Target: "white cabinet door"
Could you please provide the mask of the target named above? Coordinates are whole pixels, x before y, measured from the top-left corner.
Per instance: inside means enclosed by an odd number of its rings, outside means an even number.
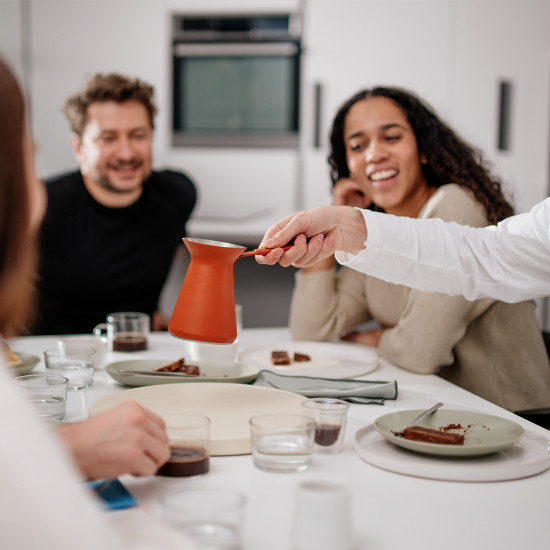
[[[451,71],[448,62],[452,51],[454,36],[450,2],[443,0],[419,0],[414,2],[403,0],[311,0],[306,4],[304,22],[304,38],[305,46],[302,103],[302,199],[304,209],[331,203],[329,169],[327,164],[329,133],[333,118],[340,105],[357,91],[378,85],[397,86],[413,91],[429,103],[444,118],[449,111],[449,83]],[[315,85],[321,86],[321,101],[319,125],[319,147],[314,145],[315,117]]]
[[[461,130],[465,137],[484,151],[496,172],[505,182],[504,189],[512,191],[514,205],[518,211],[525,211],[548,195],[550,96],[550,2],[529,0],[499,1],[477,0],[457,2],[456,7],[457,37],[455,71],[453,87],[453,126]],[[504,128],[504,137],[508,137],[508,150],[498,149],[500,111],[499,87],[502,81],[509,83],[511,94],[507,114],[508,131]]]

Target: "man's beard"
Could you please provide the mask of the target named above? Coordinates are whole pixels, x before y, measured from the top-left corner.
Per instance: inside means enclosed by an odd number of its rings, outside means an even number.
[[[136,187],[130,188],[126,188],[122,189],[113,184],[108,178],[101,178],[97,180],[100,186],[109,191],[115,193],[121,194],[134,193],[138,187],[143,188],[144,184],[146,178],[141,180],[141,182]]]
[[[97,178],[95,178],[99,185],[104,188],[104,189],[114,193],[121,194],[134,193],[138,187],[143,188],[145,182],[151,174],[151,170],[146,174],[144,174],[140,182],[137,186],[130,188],[121,188],[112,183],[108,176],[99,174]],[[141,168],[143,165],[142,161],[114,165],[111,165],[115,167],[125,166],[129,165],[133,167],[137,167]]]

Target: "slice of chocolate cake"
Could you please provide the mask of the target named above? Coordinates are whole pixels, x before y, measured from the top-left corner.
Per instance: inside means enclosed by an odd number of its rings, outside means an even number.
[[[177,372],[192,375],[200,375],[200,370],[197,365],[193,365],[185,364],[185,358],[181,358],[171,363],[155,370],[158,372]]]
[[[463,445],[465,437],[462,434],[445,432],[433,429],[417,426],[405,428],[399,435],[406,439],[417,441],[440,444],[457,445]]]
[[[173,372],[177,371],[182,367],[185,365],[185,358],[181,358],[171,363],[157,369],[155,369],[159,372]]]
[[[304,362],[311,361],[311,357],[309,355],[302,353],[298,352],[294,352],[294,354],[293,358],[294,362]]]
[[[272,351],[271,356],[271,360],[273,365],[290,365],[290,358],[287,351]]]

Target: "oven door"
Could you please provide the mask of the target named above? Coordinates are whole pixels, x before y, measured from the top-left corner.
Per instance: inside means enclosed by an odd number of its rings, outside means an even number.
[[[277,42],[175,43],[173,49],[173,144],[177,146],[250,147],[285,147],[296,148],[298,144],[299,118],[300,44],[292,41]]]

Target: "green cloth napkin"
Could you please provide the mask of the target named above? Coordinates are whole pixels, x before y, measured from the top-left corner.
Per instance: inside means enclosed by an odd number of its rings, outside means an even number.
[[[309,397],[329,397],[341,399],[352,403],[365,404],[383,404],[386,399],[396,399],[398,395],[397,381],[367,381],[344,379],[331,379],[302,376],[294,376],[282,375],[266,370],[261,370],[253,385],[275,388],[293,392]]]

